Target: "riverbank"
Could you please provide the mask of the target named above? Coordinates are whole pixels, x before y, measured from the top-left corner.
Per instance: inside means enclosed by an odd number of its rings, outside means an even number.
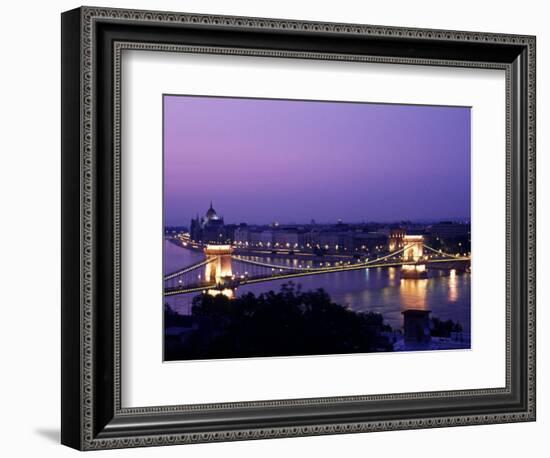
[[[352,261],[365,260],[364,255],[363,257],[348,255],[343,255],[328,253],[322,254],[318,254],[311,252],[307,252],[295,250],[270,250],[251,248],[234,247],[233,250],[234,254],[243,256],[276,258],[281,259],[293,259],[306,260],[314,262],[319,262],[328,261],[333,262],[346,261],[344,262]],[[177,246],[200,253],[203,253],[203,247],[196,246],[189,244],[185,245],[180,239],[172,237],[165,237],[165,239]]]

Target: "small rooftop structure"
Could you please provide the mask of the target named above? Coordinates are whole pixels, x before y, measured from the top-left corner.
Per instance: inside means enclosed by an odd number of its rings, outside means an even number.
[[[402,312],[404,319],[404,338],[405,342],[425,343],[429,343],[431,339],[430,322],[430,310],[413,309],[409,309]]]

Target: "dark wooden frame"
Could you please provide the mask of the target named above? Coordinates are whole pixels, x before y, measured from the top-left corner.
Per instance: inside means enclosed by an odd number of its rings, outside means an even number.
[[[526,36],[280,20],[82,7],[62,14],[62,443],[80,450],[233,440],[523,421],[535,420],[535,37]],[[504,69],[506,73],[507,121],[507,248],[506,259],[507,283],[507,382],[505,388],[347,397],[124,409],[120,404],[120,183],[119,140],[120,54],[124,49],[140,49],[334,60],[345,60]]]

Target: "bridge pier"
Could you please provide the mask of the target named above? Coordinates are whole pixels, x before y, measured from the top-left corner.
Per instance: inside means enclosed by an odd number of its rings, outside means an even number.
[[[232,245],[207,245],[204,249],[207,259],[211,259],[213,260],[206,265],[205,280],[208,282],[215,283],[217,288],[208,290],[208,293],[214,295],[222,293],[229,297],[233,297],[232,291],[234,290],[230,287],[226,288],[223,287],[231,283],[233,275],[231,258],[233,251]]]
[[[405,246],[403,253],[403,260],[407,262],[414,262],[414,264],[406,264],[402,266],[401,273],[401,277],[405,279],[416,279],[427,278],[427,265],[424,263],[420,263],[424,252],[424,237],[421,235],[405,235],[403,238],[403,242]]]
[[[408,279],[422,279],[427,278],[428,271],[426,264],[407,264],[402,266],[401,271],[401,278]]]

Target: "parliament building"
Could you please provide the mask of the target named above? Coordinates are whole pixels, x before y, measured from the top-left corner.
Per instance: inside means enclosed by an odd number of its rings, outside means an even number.
[[[224,221],[223,217],[218,216],[211,203],[204,217],[200,218],[197,213],[197,217],[192,219],[190,225],[190,236],[193,241],[207,243],[225,243],[227,238]]]

